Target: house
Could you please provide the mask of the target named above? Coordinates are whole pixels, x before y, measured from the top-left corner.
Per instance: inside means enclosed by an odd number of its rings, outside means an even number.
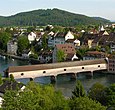
[[[115,42],[111,42],[110,45],[110,51],[111,53],[115,52]]]
[[[55,47],[56,44],[64,44],[66,40],[67,41],[69,39],[74,39],[74,35],[69,31],[65,33],[63,32],[58,32],[52,35],[49,35],[48,40],[48,47]]]
[[[0,84],[0,107],[1,107],[3,99],[4,98],[2,98],[6,91],[7,90],[18,90],[23,91],[25,88],[24,84],[20,83],[19,83],[15,81],[14,82],[6,80],[1,86]]]
[[[79,47],[80,45],[80,40],[76,39],[69,39],[64,42],[66,43],[72,44],[76,47]]]
[[[28,34],[28,39],[30,43],[36,39],[36,34],[33,32],[32,32]]]
[[[3,98],[1,96],[0,99],[0,109],[3,101]]]
[[[15,40],[10,40],[7,44],[7,52],[8,54],[17,55],[17,48],[18,50],[17,41]]]
[[[29,50],[24,50],[22,54],[22,57],[25,58],[29,58],[29,55],[32,54],[33,54],[33,52]]]
[[[52,51],[42,51],[38,56],[38,58],[41,64],[42,63],[52,63]]]
[[[108,72],[113,73],[115,73],[115,54],[111,54],[108,59]]]
[[[86,52],[87,53],[83,56],[83,60],[90,60],[97,59],[106,58],[106,54],[103,52],[93,51],[90,51]]]
[[[42,33],[40,32],[36,32],[36,36],[34,40],[36,39],[37,42],[39,42],[42,36]]]
[[[53,51],[53,62],[57,62],[57,53],[60,49],[61,50],[64,52],[65,56],[65,61],[71,61],[79,58],[76,56],[76,51],[74,45],[70,44],[56,44]]]

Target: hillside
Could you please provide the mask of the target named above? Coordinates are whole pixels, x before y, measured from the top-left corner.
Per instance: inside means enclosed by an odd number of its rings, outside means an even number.
[[[83,24],[84,25],[93,24],[97,24],[109,22],[109,20],[103,19],[105,20],[100,19],[96,19],[92,17],[89,17],[84,15],[76,14],[61,10],[57,9],[49,9],[45,10],[39,9],[41,10],[36,10],[28,12],[23,12],[12,16],[6,17],[0,17],[0,26],[25,26],[29,25],[27,26],[36,25],[45,25],[50,24],[54,25],[69,26],[74,26]]]

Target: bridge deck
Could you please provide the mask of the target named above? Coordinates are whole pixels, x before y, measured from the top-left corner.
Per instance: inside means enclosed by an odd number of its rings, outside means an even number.
[[[23,66],[10,66],[7,70],[8,73],[14,72],[27,71],[43,70],[48,69],[52,69],[59,68],[68,67],[79,66],[92,65],[97,64],[101,64],[106,63],[106,60],[104,59],[99,59],[97,60],[89,60],[81,61],[67,62],[56,63],[46,64],[33,65]]]

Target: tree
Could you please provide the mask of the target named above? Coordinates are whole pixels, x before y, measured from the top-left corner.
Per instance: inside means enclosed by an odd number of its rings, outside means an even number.
[[[110,53],[110,47],[109,46],[105,46],[105,51],[106,53]]]
[[[48,35],[44,34],[42,40],[42,46],[44,50],[47,49],[48,45],[47,44],[47,36]]]
[[[72,99],[74,99],[80,97],[85,97],[86,95],[84,88],[81,82],[78,80],[76,84],[76,86],[74,90],[73,92],[72,90]]]
[[[88,97],[94,100],[98,101],[102,104],[104,104],[105,100],[104,98],[104,94],[105,86],[99,83],[95,83],[89,90],[88,93]]]
[[[88,98],[89,97],[80,97],[73,100],[70,100],[70,106],[71,110],[106,110],[106,107],[102,106],[100,103]]]
[[[0,85],[3,83],[1,73],[0,75]]]
[[[62,93],[58,91],[54,91],[56,90],[50,85],[45,86],[47,85],[45,85],[43,86],[33,82],[32,80],[31,82],[29,82],[24,90],[25,91],[15,91],[9,90],[11,91],[6,91],[6,92],[3,98],[4,99],[2,107],[3,107],[3,110],[69,110],[69,106],[67,101],[65,99],[63,95],[62,97]]]
[[[110,106],[114,106],[115,104],[115,84],[113,84],[111,85],[105,89],[105,101],[106,101],[105,105]]]
[[[1,32],[0,35],[0,49],[4,50],[5,52],[7,49],[7,44],[11,37],[11,34],[10,34],[6,32]]]
[[[35,31],[36,27],[33,26],[32,28],[32,26],[27,28],[27,32],[30,32]]]
[[[14,76],[11,74],[10,75],[10,80],[13,82],[15,82]]]
[[[90,48],[85,47],[81,47],[83,48],[78,49],[76,53],[81,59],[82,59],[85,54],[89,49]]]
[[[38,55],[36,54],[30,54],[29,57],[30,58],[38,59]]]
[[[22,54],[23,50],[25,50],[29,48],[29,41],[27,37],[25,36],[20,36],[18,40],[18,53]]]
[[[62,62],[66,59],[66,55],[63,50],[58,50],[57,53],[57,60],[58,62]]]

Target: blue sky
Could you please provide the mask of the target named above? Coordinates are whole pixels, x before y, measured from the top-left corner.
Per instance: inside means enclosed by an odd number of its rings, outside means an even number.
[[[48,9],[46,8],[50,9],[57,8],[71,12],[79,14],[83,14],[89,16],[96,16],[103,17],[110,20],[115,20],[115,0],[1,0],[0,5],[0,16],[7,16],[16,14],[16,13],[28,11],[39,9]]]

